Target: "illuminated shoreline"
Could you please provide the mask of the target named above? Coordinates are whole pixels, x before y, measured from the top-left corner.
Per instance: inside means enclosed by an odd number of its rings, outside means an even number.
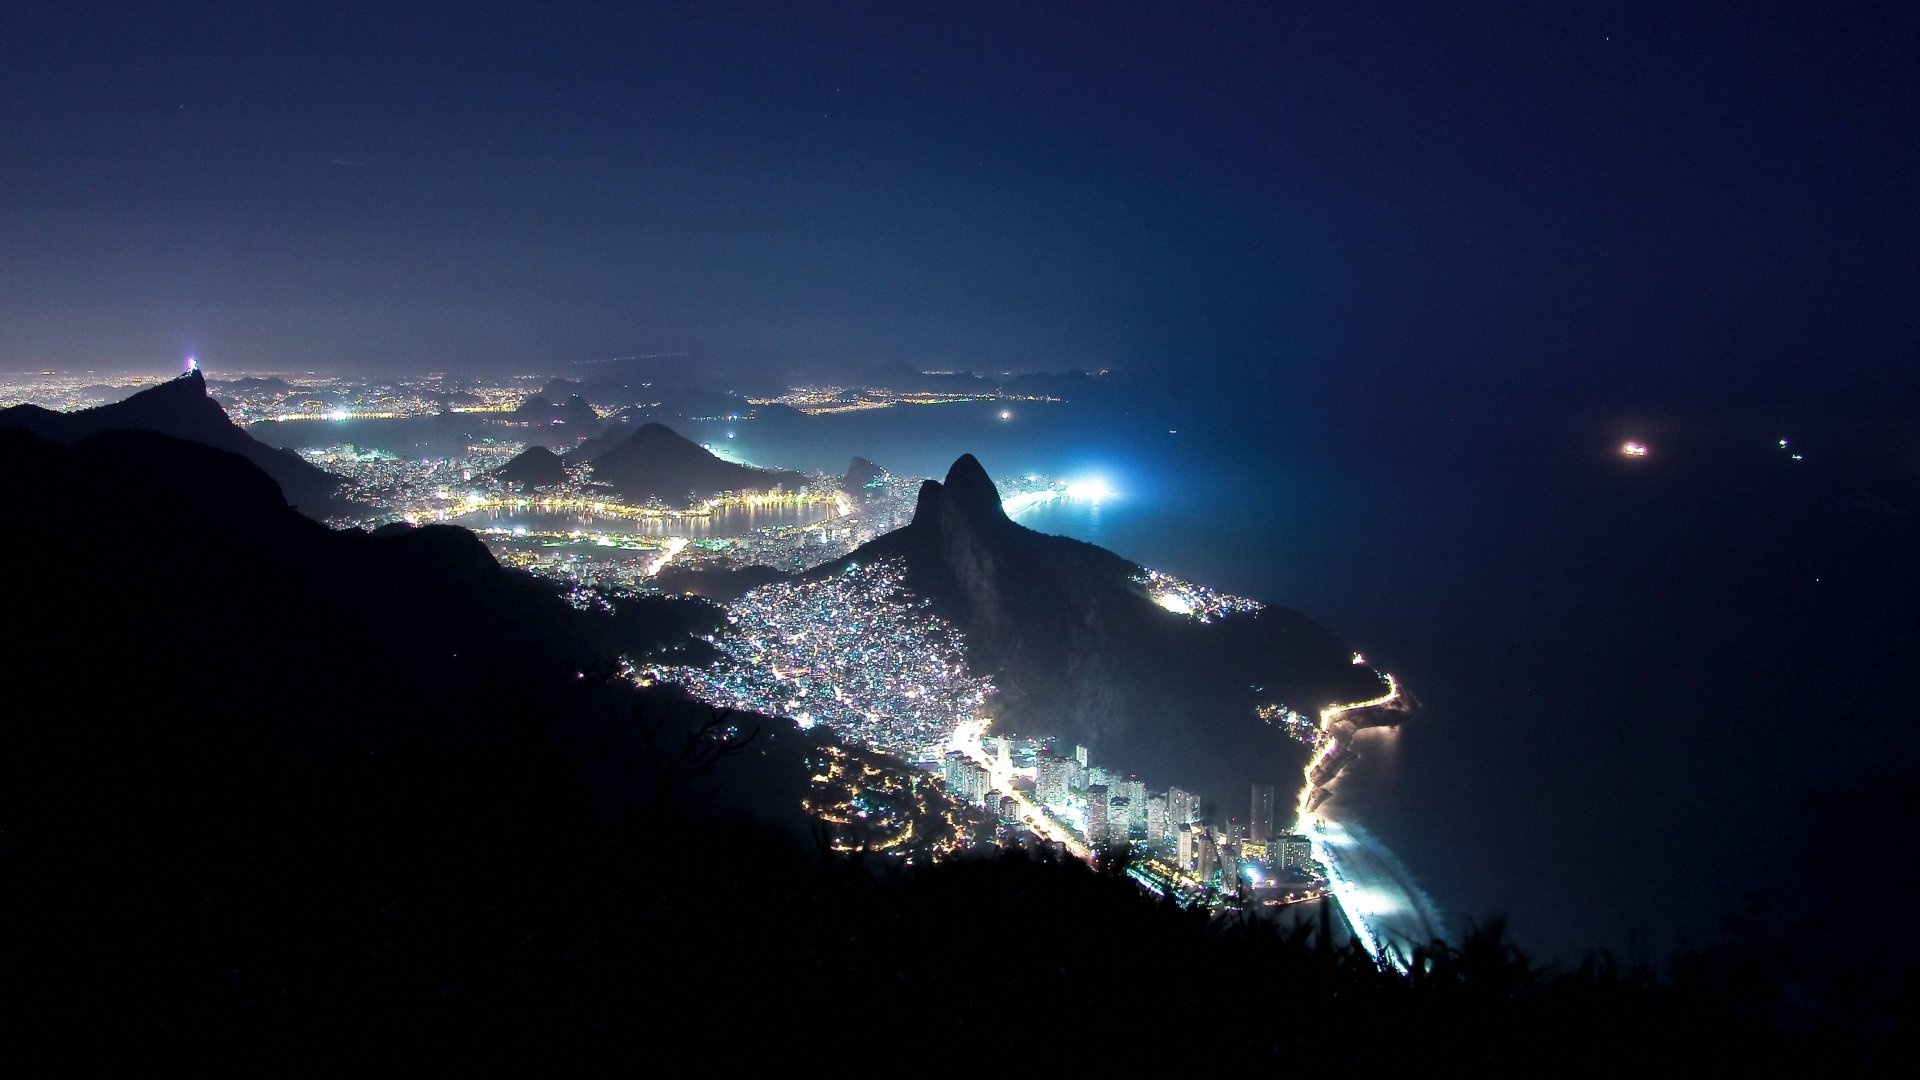
[[[1381,957],[1398,972],[1406,974],[1406,959],[1396,952],[1385,948],[1381,932],[1370,922],[1358,901],[1364,889],[1349,877],[1338,853],[1349,836],[1347,830],[1329,817],[1322,817],[1315,807],[1319,801],[1313,797],[1325,787],[1316,777],[1330,759],[1342,752],[1344,745],[1331,729],[1347,713],[1392,705],[1400,699],[1400,689],[1392,674],[1382,673],[1388,684],[1388,693],[1362,702],[1328,706],[1320,710],[1318,728],[1321,738],[1303,772],[1303,783],[1296,801],[1295,831],[1308,837],[1314,859],[1326,869],[1331,885],[1331,894],[1349,931],[1371,956]]]

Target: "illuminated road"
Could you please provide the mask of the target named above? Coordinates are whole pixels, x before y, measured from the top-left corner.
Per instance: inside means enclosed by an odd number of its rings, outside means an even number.
[[[1320,743],[1303,773],[1303,784],[1297,800],[1296,830],[1309,838],[1315,859],[1325,866],[1343,917],[1353,935],[1375,956],[1386,949],[1391,965],[1405,972],[1405,957],[1412,947],[1443,936],[1440,916],[1391,852],[1367,833],[1334,820],[1325,810],[1310,809],[1319,786],[1314,778],[1324,762],[1357,736],[1353,725],[1339,723],[1346,713],[1394,704],[1401,695],[1394,677],[1387,674],[1388,692],[1371,700],[1327,707],[1319,712]]]
[[[1008,763],[985,753],[981,738],[990,722],[986,717],[960,724],[946,748],[959,751],[988,770],[994,789],[1014,799],[1030,829],[1043,839],[1062,843],[1069,853],[1083,860],[1091,861],[1092,853],[1076,835],[1048,817],[1043,808],[1013,788],[1013,771]]]
[[[689,546],[690,541],[682,537],[673,537],[668,539],[665,548],[648,567],[644,576],[650,578],[655,576],[677,555]]]
[[[1318,725],[1322,739],[1303,772],[1304,782],[1296,804],[1297,817],[1303,822],[1310,820],[1314,814],[1310,806],[1317,785],[1314,778],[1317,771],[1342,745],[1331,728],[1344,714],[1362,709],[1385,706],[1396,702],[1400,696],[1397,683],[1391,674],[1382,673],[1388,682],[1388,692],[1380,697],[1360,702],[1332,705],[1322,709],[1318,715]]]

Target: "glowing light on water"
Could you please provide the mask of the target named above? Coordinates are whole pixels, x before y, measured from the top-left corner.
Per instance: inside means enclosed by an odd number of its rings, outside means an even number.
[[[1099,502],[1112,497],[1116,494],[1103,478],[1095,477],[1071,482],[1066,489],[1066,496],[1071,499]]]
[[[1061,489],[1051,488],[1035,491],[1023,492],[1004,499],[1002,505],[1004,512],[1010,516],[1014,516],[1061,497],[1063,493]]]

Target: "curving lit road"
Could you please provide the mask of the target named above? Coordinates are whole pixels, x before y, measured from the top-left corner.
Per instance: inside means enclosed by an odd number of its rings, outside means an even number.
[[[1317,786],[1313,777],[1324,761],[1342,747],[1333,727],[1346,713],[1393,704],[1400,698],[1398,683],[1387,673],[1388,693],[1366,701],[1330,706],[1319,711],[1320,743],[1303,772],[1303,783],[1296,805],[1296,831],[1308,836],[1315,859],[1325,866],[1343,917],[1353,935],[1374,955],[1385,954],[1395,969],[1405,972],[1405,957],[1413,947],[1443,936],[1441,917],[1396,857],[1365,830],[1341,824],[1323,809],[1308,809]],[[1349,741],[1357,734],[1349,729],[1339,734]]]

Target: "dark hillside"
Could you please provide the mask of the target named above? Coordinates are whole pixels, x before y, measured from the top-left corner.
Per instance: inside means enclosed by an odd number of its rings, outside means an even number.
[[[1383,692],[1379,674],[1351,663],[1351,651],[1329,632],[1297,613],[1276,607],[1206,623],[1164,610],[1134,578],[1142,568],[1111,552],[1078,540],[1038,533],[1010,521],[984,468],[968,454],[955,463],[944,482],[925,483],[911,525],[870,542],[842,562],[896,556],[908,561],[910,584],[967,633],[970,665],[996,679],[996,711],[1007,731],[1059,735],[1067,744],[1084,743],[1100,758],[1180,784],[1202,784],[1206,790],[1240,791],[1252,780],[1299,775],[1306,753],[1252,716],[1257,703],[1276,700],[1310,712],[1329,704],[1369,699]]]
[[[156,432],[238,454],[272,478],[292,505],[315,519],[355,509],[335,497],[341,479],[312,465],[293,452],[263,444],[233,422],[209,394],[202,374],[197,369],[113,403],[71,413],[56,412],[29,404],[0,410],[0,427],[25,430],[49,441],[70,445],[94,435],[117,430]]]

